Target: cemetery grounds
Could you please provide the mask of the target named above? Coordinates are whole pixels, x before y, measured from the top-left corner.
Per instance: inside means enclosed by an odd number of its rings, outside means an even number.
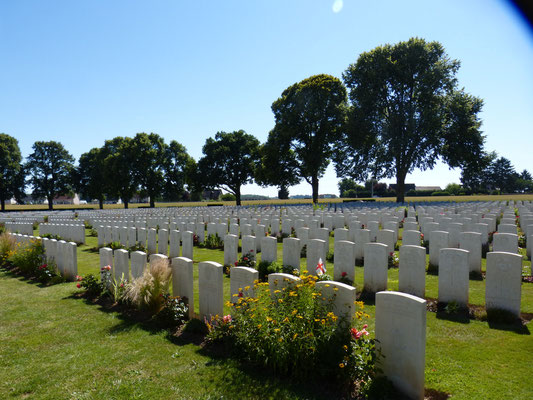
[[[329,382],[295,383],[261,370],[253,370],[233,359],[205,351],[197,340],[174,336],[116,312],[106,310],[77,296],[80,291],[74,282],[47,287],[0,270],[0,398],[73,399],[145,399],[166,398],[189,399],[217,399],[221,398],[266,399],[335,398],[338,394]],[[531,378],[533,362],[533,342],[530,323],[521,327],[490,323],[476,319],[447,318],[443,313],[428,312],[425,377],[426,396],[439,400],[450,397],[457,399],[529,399],[533,397]],[[78,275],[99,274],[99,257],[96,237],[89,236],[90,231],[86,230],[86,244],[78,247]],[[198,261],[214,261],[223,264],[224,251],[194,247],[195,294],[198,290]],[[533,314],[533,283],[522,283],[521,313],[530,319]],[[483,281],[469,280],[469,301],[471,305],[484,306],[485,286]],[[426,279],[426,299],[437,299],[438,276],[427,274]],[[388,290],[398,290],[398,268],[388,269]],[[357,266],[354,284],[359,294],[363,284],[363,267]],[[365,310],[372,317],[368,320],[369,331],[373,332],[374,304],[366,303]],[[224,300],[229,299],[230,279],[224,277]],[[532,262],[524,260],[525,270],[529,272]],[[306,270],[306,258],[301,258],[301,270]],[[282,245],[278,243],[278,260],[281,261]],[[333,276],[333,265],[328,263],[327,272]],[[330,237],[329,249],[333,252],[333,237]],[[198,298],[196,294],[194,307],[198,311]]]

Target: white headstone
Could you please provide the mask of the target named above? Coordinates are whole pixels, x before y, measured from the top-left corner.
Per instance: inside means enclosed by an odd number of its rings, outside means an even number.
[[[258,271],[252,268],[246,267],[233,267],[230,271],[230,300],[233,304],[238,301],[239,297],[255,297],[254,283],[258,278]]]
[[[486,277],[485,300],[487,310],[494,309],[498,309],[507,310],[518,317],[520,316],[521,296],[522,266],[522,256],[516,254],[501,252],[491,252],[487,254]]]
[[[468,305],[469,276],[468,255],[468,251],[460,249],[450,248],[444,248],[440,250],[438,280],[438,300],[445,303],[454,302],[463,307]]]
[[[335,241],[334,258],[334,279],[338,280],[342,278],[344,272],[346,278],[353,282],[355,278],[355,245],[353,242],[341,240],[337,240],[339,241]]]
[[[384,356],[382,363],[383,374],[402,392],[410,398],[424,400],[426,329],[426,300],[408,294],[390,291],[376,293],[376,306],[375,335],[377,342],[376,346]]]
[[[199,309],[200,319],[209,318],[216,315],[223,316],[223,267],[221,264],[214,262],[207,261],[205,262],[200,262],[198,266],[199,276],[198,280],[199,284]]]
[[[147,261],[147,253],[139,251],[131,252],[131,275],[133,280],[142,276],[146,267]]]
[[[300,249],[301,247],[300,240],[296,238],[289,238],[283,238],[283,265],[292,267],[295,269],[300,270]]]
[[[188,301],[189,311],[189,315],[192,319],[194,315],[194,309],[193,266],[193,261],[187,258],[181,257],[176,257],[171,260],[172,276],[172,281],[173,295],[178,296],[182,298],[186,297]]]
[[[387,245],[380,243],[366,243],[364,249],[364,289],[368,292],[376,292],[387,289],[388,252]]]
[[[426,258],[426,248],[416,245],[403,245],[400,247],[399,264],[399,291],[423,298],[425,297]]]

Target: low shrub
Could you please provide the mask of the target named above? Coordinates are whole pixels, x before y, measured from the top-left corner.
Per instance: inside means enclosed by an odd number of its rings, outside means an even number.
[[[268,275],[272,273],[275,273],[284,272],[283,266],[278,262],[277,261],[273,262],[272,262],[263,261],[258,264],[257,271],[258,269],[259,280],[264,282],[268,279]]]
[[[9,255],[9,261],[19,269],[24,274],[36,276],[38,268],[43,265],[44,253],[44,248],[40,240],[33,239],[27,244],[17,243],[15,250]]]
[[[154,320],[158,323],[159,326],[166,328],[172,328],[180,326],[188,319],[189,310],[187,298],[175,297],[171,296],[168,292],[160,295],[163,299],[162,303],[162,307],[158,313],[154,316]]]
[[[9,262],[9,257],[11,253],[15,251],[16,246],[16,242],[13,236],[5,232],[0,235],[0,261],[2,266],[6,266]]]
[[[204,247],[210,249],[223,249],[223,243],[222,239],[217,235],[219,234],[212,234],[208,235],[203,244],[199,244],[199,246]]]
[[[89,274],[84,277],[78,276],[77,279],[78,282],[77,285],[78,288],[84,288],[85,292],[88,297],[96,297],[100,296],[105,289],[104,285],[99,280],[94,274]]]
[[[338,318],[333,312],[333,304],[323,300],[321,294],[316,288],[317,277],[302,275],[302,280],[286,288],[275,290],[272,297],[267,283],[256,283],[255,288],[256,298],[240,297],[232,310],[232,316],[216,316],[206,321],[209,331],[207,339],[212,341],[227,340],[249,361],[266,366],[276,373],[290,376],[299,379],[339,379],[343,382],[358,382],[362,391],[369,384],[377,373],[375,340],[369,338],[366,324],[360,328],[356,326],[365,315],[361,309],[357,312],[354,321]],[[362,309],[364,304],[357,302],[358,306]]]
[[[394,252],[390,252],[389,254],[388,261],[388,268],[398,268],[399,266],[399,259],[398,255]]]

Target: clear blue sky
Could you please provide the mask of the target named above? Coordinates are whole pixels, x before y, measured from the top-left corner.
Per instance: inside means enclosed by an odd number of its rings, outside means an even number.
[[[0,4],[0,131],[18,138],[23,156],[27,157],[35,140],[58,140],[76,157],[116,136],[133,136],[138,132],[156,132],[168,141],[174,139],[184,144],[194,158],[199,159],[205,139],[220,131],[244,130],[264,142],[274,122],[270,106],[286,87],[314,74],[327,73],[338,77],[363,52],[385,43],[395,43],[416,36],[441,42],[451,58],[460,59],[459,84],[468,92],[484,99],[483,130],[487,137],[486,147],[510,159],[517,170],[533,170],[533,33],[512,6],[505,0],[386,0],[365,1],[355,0],[161,1],[104,0],[64,1],[2,0]],[[459,181],[459,173],[442,166],[428,172],[416,172],[406,180],[421,185],[444,185]],[[336,177],[331,167],[320,182],[320,193],[338,193]],[[276,195],[276,188],[260,189],[251,184],[243,192]],[[306,183],[290,188],[290,194],[311,194],[311,186]]]

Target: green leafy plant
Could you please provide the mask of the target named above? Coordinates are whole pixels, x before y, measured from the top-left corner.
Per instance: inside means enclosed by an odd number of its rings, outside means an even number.
[[[262,261],[258,264],[257,268],[260,282],[261,281],[265,281],[268,279],[268,275],[272,273],[284,272],[283,271],[283,266],[278,262],[277,261],[273,262]]]
[[[6,266],[9,262],[9,258],[12,253],[14,253],[16,246],[16,242],[13,236],[5,232],[0,235],[0,262],[2,266]]]
[[[77,286],[79,288],[84,288],[85,292],[88,297],[97,297],[101,295],[104,290],[104,286],[95,275],[91,274],[87,274],[85,277],[77,276],[76,279],[78,281]]]
[[[124,277],[124,273],[122,273],[121,276],[120,280],[117,281],[114,277],[111,286],[110,293],[115,303],[119,303],[126,299],[126,290],[128,283],[127,279]]]
[[[40,240],[31,239],[29,244],[17,243],[15,250],[9,257],[10,262],[15,266],[24,274],[31,275],[35,275],[39,267],[43,264],[44,248]]]
[[[388,267],[391,268],[398,268],[399,266],[399,259],[398,255],[394,252],[390,252],[388,258]]]
[[[35,272],[36,279],[43,283],[49,283],[47,282],[58,283],[64,281],[64,279],[59,273],[56,265],[53,260],[40,265]]]
[[[204,242],[203,247],[210,249],[223,249],[223,243],[222,239],[217,235],[219,234],[212,234],[208,235]],[[202,244],[198,245],[201,246],[201,245]]]
[[[136,243],[135,245],[131,246],[128,248],[126,249],[130,252],[138,251],[147,252],[147,250],[145,246],[140,243]]]
[[[121,249],[125,249],[125,245],[124,247],[120,242],[116,241],[114,241],[112,242],[107,244],[106,247],[108,247],[112,249],[113,250]]]
[[[161,326],[167,328],[172,328],[180,326],[188,319],[189,308],[188,305],[188,300],[186,297],[182,298],[178,296],[174,297],[168,293],[159,294],[163,298],[161,310],[154,316],[155,321]]]
[[[344,379],[353,379],[369,383],[377,371],[374,341],[366,337],[366,328],[350,330],[351,325],[365,316],[362,310],[358,311],[354,321],[341,320],[333,312],[333,303],[323,300],[320,292],[315,285],[318,278],[313,276],[301,275],[302,280],[283,288],[275,289],[271,295],[268,283],[259,282],[255,286],[256,298],[239,297],[232,310],[232,316],[217,316],[205,321],[210,331],[208,338],[212,340],[229,340],[250,361],[267,366],[277,373],[303,379],[314,378],[335,378],[340,376]],[[358,301],[357,305],[362,308],[363,304]]]

